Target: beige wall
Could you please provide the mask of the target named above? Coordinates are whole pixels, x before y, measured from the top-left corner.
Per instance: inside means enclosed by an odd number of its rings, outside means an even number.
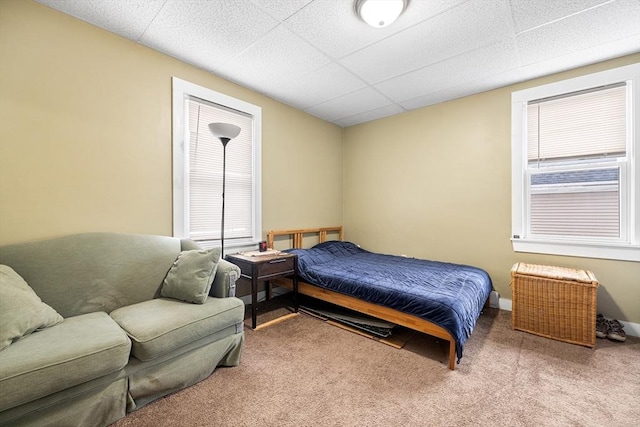
[[[581,258],[537,255],[513,252],[510,240],[511,230],[511,154],[510,125],[511,91],[640,61],[640,55],[634,55],[560,74],[436,105],[384,119],[348,128],[344,131],[344,215],[345,237],[371,250],[481,266],[489,272],[496,288],[503,297],[510,298],[510,266],[519,261],[572,267],[592,270],[601,283],[598,294],[598,307],[605,315],[640,324],[640,263]]]
[[[340,224],[342,220],[342,129],[206,72],[31,1],[1,0],[0,5],[0,244],[86,231],[112,231],[172,235],[172,202],[171,77],[175,76],[260,106],[263,112],[263,234],[273,228],[308,227],[320,224]]]
[[[345,224],[346,237],[372,250],[478,265],[488,270],[502,296],[509,297],[509,269],[517,261],[555,264],[592,269],[600,280],[599,305],[608,316],[640,323],[640,264],[583,258],[555,257],[513,253],[510,242],[510,92],[530,86],[638,61],[637,55],[510,87],[476,95],[347,129],[339,128],[181,62],[30,1],[4,0],[0,2],[0,244],[86,231],[112,231],[171,235],[172,230],[171,121],[171,79],[172,75],[255,104],[263,108],[263,230]]]

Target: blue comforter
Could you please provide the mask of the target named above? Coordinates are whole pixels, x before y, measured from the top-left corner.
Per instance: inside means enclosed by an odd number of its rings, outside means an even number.
[[[446,329],[455,338],[458,361],[462,356],[463,346],[473,330],[482,309],[492,289],[492,283],[489,276],[484,270],[469,266],[374,253],[362,249],[350,242],[328,241],[317,245],[310,249],[292,249],[287,251],[297,254],[299,275],[306,282],[372,303],[390,308],[425,319]]]

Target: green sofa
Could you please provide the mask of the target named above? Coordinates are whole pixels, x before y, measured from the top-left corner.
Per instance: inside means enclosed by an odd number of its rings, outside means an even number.
[[[218,258],[213,262],[214,268],[198,278],[208,283],[207,292],[198,303],[167,297],[168,280],[179,287],[195,275],[168,277],[186,264],[178,259],[195,254],[213,252],[200,249],[194,242],[173,237],[111,233],[86,233],[0,247],[0,264],[6,317],[8,311],[21,312],[6,309],[8,282],[17,283],[21,294],[38,301],[51,316],[51,323],[21,337],[7,340],[7,346],[0,351],[0,425],[75,426],[102,426],[110,424],[151,401],[194,384],[208,377],[217,366],[235,366],[239,364],[244,341],[244,303],[235,296],[235,283],[240,273],[238,267]]]

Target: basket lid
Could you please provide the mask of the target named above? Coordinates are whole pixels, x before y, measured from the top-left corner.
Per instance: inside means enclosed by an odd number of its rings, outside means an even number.
[[[573,281],[583,283],[597,283],[597,280],[591,271],[563,267],[542,265],[523,263],[517,263],[512,270],[512,274],[519,274],[531,276],[545,277],[560,280]]]

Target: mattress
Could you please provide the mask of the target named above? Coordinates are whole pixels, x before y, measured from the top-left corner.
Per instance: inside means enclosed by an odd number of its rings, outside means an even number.
[[[447,330],[455,340],[458,362],[462,356],[463,347],[473,330],[483,307],[492,289],[491,279],[487,272],[477,267],[369,252],[350,242],[328,241],[307,249],[291,249],[287,251],[298,255],[298,272],[301,279],[311,284],[418,317],[431,322]]]

